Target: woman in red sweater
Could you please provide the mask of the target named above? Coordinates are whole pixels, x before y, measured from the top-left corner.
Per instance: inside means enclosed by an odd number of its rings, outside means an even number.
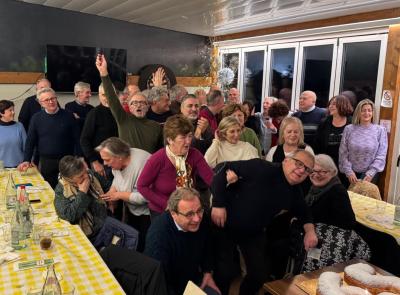
[[[190,147],[193,136],[193,127],[192,123],[181,115],[174,115],[167,120],[164,126],[164,141],[166,146],[155,153],[149,158],[139,178],[137,187],[139,192],[148,200],[151,217],[154,218],[163,212],[166,208],[167,202],[171,193],[179,187],[194,187],[195,176],[199,175],[209,187],[211,183],[213,175],[213,170],[209,167],[202,154],[196,149]]]

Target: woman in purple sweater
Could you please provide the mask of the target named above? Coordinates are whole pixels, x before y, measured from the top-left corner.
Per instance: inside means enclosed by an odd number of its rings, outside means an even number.
[[[137,189],[148,200],[151,217],[154,218],[160,214],[165,210],[170,194],[179,187],[194,187],[195,177],[198,174],[208,186],[212,183],[213,171],[208,165],[203,156],[198,150],[190,147],[193,136],[193,125],[189,120],[180,115],[169,117],[164,126],[164,140],[166,147],[159,150],[149,158],[138,180]]]
[[[359,179],[377,184],[378,179],[378,173],[384,170],[386,162],[386,156],[388,143],[386,129],[380,125],[374,124],[374,119],[375,107],[373,102],[368,99],[363,99],[357,106],[353,116],[352,124],[346,126],[343,133],[339,150],[339,170],[346,175],[350,183],[355,183]]]

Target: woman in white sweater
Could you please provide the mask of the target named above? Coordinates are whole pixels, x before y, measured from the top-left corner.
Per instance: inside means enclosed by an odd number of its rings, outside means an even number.
[[[250,144],[239,140],[242,129],[238,120],[235,117],[229,116],[222,119],[215,134],[215,138],[206,153],[205,158],[210,167],[213,168],[218,164],[222,162],[229,161],[247,160],[259,157],[257,149]]]

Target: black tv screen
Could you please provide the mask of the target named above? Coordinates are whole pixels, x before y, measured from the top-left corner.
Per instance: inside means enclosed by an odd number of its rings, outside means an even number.
[[[47,77],[50,81],[54,90],[61,92],[73,92],[75,82],[82,81],[90,84],[92,92],[97,92],[101,81],[98,71],[95,65],[95,58],[99,48],[93,47],[72,46],[56,45],[47,45]],[[126,83],[126,73],[127,49],[101,48],[108,62],[108,72],[116,88],[120,90],[123,89]]]

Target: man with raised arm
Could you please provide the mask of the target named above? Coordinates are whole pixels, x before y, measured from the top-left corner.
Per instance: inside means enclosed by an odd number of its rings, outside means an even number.
[[[104,55],[98,55],[96,59],[96,66],[100,74],[105,92],[112,113],[117,123],[120,138],[127,142],[132,148],[137,148],[142,149],[150,153],[153,153],[163,146],[163,138],[161,126],[158,123],[148,119],[144,116],[136,116],[139,114],[136,109],[136,108],[140,107],[140,114],[145,113],[143,108],[147,108],[147,103],[141,102],[138,104],[137,100],[138,96],[142,97],[138,93],[133,96],[130,101],[130,108],[131,114],[126,113],[121,105],[113,87],[107,69],[107,63]]]

